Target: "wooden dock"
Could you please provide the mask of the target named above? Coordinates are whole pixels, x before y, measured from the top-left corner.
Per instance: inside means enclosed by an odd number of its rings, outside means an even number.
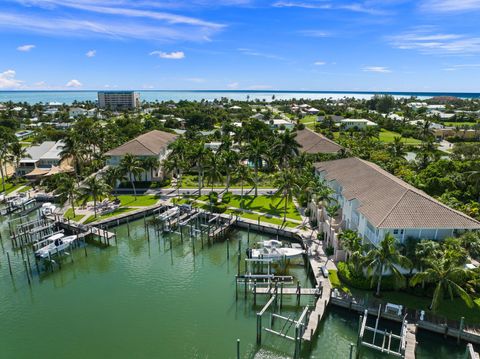
[[[305,341],[312,341],[313,338],[324,315],[330,300],[331,290],[330,280],[326,279],[321,282],[321,296],[317,300],[314,310],[310,314],[307,325],[307,327],[302,338]]]
[[[415,359],[416,355],[416,336],[417,326],[414,324],[407,324],[406,340],[405,355],[405,359]]]
[[[315,288],[304,288],[288,287],[282,289],[282,295],[299,295],[299,294],[302,296],[306,295],[311,296],[320,296],[321,293],[319,289]],[[254,290],[256,290],[256,294],[263,295],[274,295],[276,291],[274,287],[258,287]],[[281,290],[277,290],[278,292]],[[300,293],[299,292],[300,289]]]

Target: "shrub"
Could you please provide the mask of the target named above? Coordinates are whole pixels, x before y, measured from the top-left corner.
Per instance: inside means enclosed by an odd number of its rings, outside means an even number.
[[[338,273],[337,273],[340,280],[347,285],[359,289],[368,290],[372,289],[372,282],[371,278],[367,278],[362,272],[354,272],[349,264],[340,261],[337,265]],[[395,281],[392,275],[382,277],[381,289],[386,291],[391,290],[395,290]],[[376,284],[376,279],[373,284],[374,288]]]
[[[333,246],[329,245],[331,246],[328,246],[325,250],[325,254],[328,256],[332,256],[334,254],[334,250]]]
[[[222,197],[222,203],[226,204],[231,202],[232,197],[232,193],[230,192],[225,192]]]
[[[211,191],[208,196],[209,198],[210,203],[217,203],[218,199],[218,193],[214,191]]]

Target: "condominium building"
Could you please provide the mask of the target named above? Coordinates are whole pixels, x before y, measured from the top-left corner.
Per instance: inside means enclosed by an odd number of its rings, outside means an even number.
[[[98,104],[100,108],[106,108],[112,110],[121,110],[134,109],[140,106],[140,98],[139,94],[132,91],[104,91],[102,92],[98,92]]]

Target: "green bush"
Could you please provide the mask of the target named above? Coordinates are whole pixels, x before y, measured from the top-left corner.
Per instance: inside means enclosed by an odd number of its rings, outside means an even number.
[[[214,213],[224,213],[226,211],[227,207],[224,205],[215,205],[217,206],[213,206],[211,210]]]
[[[329,245],[331,246],[328,246],[325,250],[325,254],[328,256],[332,256],[334,254],[334,250],[333,246]]]
[[[222,203],[226,204],[230,203],[231,200],[233,195],[232,196],[232,192],[225,192],[222,197]]]
[[[211,191],[208,196],[209,198],[210,203],[216,204],[218,200],[218,193],[214,191]]]
[[[367,278],[362,272],[358,273],[353,271],[349,264],[340,261],[337,265],[338,273],[337,273],[340,280],[347,285],[358,289],[369,290],[376,286],[377,280],[375,280],[372,287],[372,282],[371,278]],[[395,280],[392,275],[382,277],[381,289],[387,291],[391,290],[395,290]]]

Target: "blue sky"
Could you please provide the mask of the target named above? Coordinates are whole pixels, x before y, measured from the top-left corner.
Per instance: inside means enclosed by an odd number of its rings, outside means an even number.
[[[179,89],[298,90],[433,91],[478,92],[480,80],[480,0],[219,0],[215,1],[201,0],[2,0],[0,11],[0,90],[23,89]]]

